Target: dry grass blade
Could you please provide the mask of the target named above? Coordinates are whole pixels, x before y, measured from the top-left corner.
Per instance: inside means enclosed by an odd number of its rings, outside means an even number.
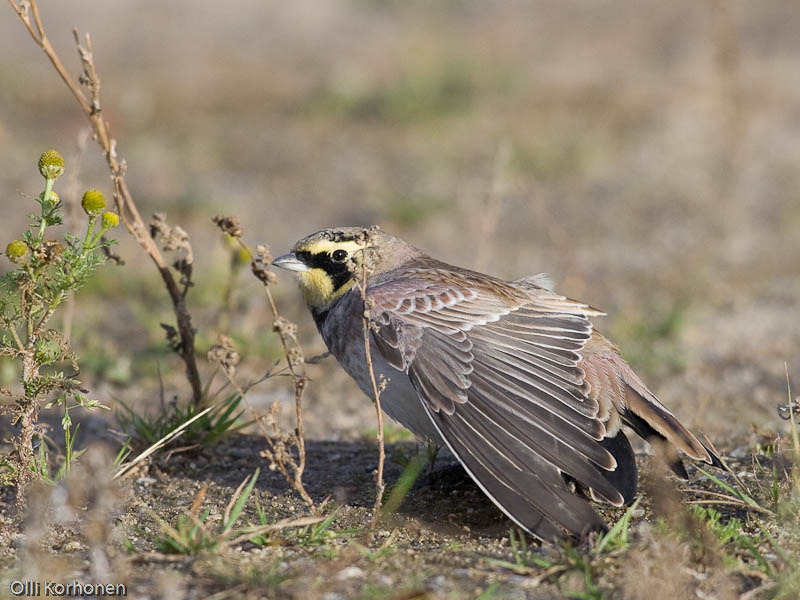
[[[763,513],[774,517],[774,513],[765,508],[753,506],[747,503],[733,497],[720,494],[714,494],[715,496],[719,496],[721,498],[714,500],[694,500],[688,501],[688,504],[699,505],[722,505],[735,506],[744,509]],[[701,492],[704,490],[689,490],[693,492]]]
[[[228,589],[223,590],[206,597],[206,600],[226,600],[234,598],[238,599],[244,597],[244,594],[247,590],[247,585],[243,583]]]
[[[208,484],[206,481],[202,486],[196,495],[189,513],[196,519],[198,518],[199,514],[200,508],[207,492],[208,488]]]
[[[222,546],[230,547],[248,540],[255,536],[265,533],[296,527],[303,527],[319,523],[325,519],[325,517],[319,516],[308,516],[295,519],[284,519],[277,522],[252,529],[243,534],[225,542]]]

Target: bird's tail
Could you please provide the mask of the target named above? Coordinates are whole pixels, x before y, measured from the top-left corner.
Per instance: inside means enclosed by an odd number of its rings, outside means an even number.
[[[670,468],[680,477],[686,479],[688,475],[678,453],[679,450],[693,459],[702,461],[722,469],[726,468],[717,454],[699,440],[685,427],[678,420],[655,396],[629,367],[623,375],[625,386],[625,409],[622,414],[623,421],[648,442],[664,443],[665,457]]]

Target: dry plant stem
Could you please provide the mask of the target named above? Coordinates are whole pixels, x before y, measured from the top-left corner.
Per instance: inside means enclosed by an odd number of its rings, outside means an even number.
[[[17,483],[16,506],[24,506],[26,497],[25,490],[33,475],[31,468],[34,462],[32,445],[38,419],[39,404],[35,397],[29,398],[26,393],[26,407],[20,419],[21,432],[18,450],[20,462],[20,471]],[[34,358],[34,350],[30,348],[25,348],[22,361],[23,367],[23,379],[26,383],[34,381],[39,376],[39,367]]]
[[[295,399],[296,425],[294,434],[290,436],[282,436],[273,420],[274,437],[266,428],[263,421],[255,411],[247,399],[245,391],[234,379],[234,370],[221,362],[222,369],[231,384],[237,391],[247,406],[251,416],[258,425],[269,446],[270,464],[271,469],[277,468],[288,482],[302,498],[314,515],[318,514],[318,510],[310,496],[305,489],[302,479],[306,463],[306,455],[303,424],[302,401],[308,380],[305,373],[303,352],[293,332],[294,326],[280,315],[269,287],[274,281],[274,276],[267,267],[271,260],[267,246],[259,246],[256,257],[242,240],[242,229],[237,217],[226,217],[219,215],[212,219],[218,226],[222,232],[232,236],[248,256],[251,262],[251,271],[263,284],[267,300],[273,319],[273,330],[277,332],[287,361],[287,367],[293,384]],[[285,452],[285,444],[287,440],[298,449],[298,457],[296,461],[291,452]]]
[[[116,156],[116,140],[111,138],[108,123],[102,117],[99,95],[100,81],[94,65],[90,37],[86,34],[83,46],[77,31],[73,30],[83,70],[78,84],[69,74],[46,36],[39,12],[37,0],[22,2],[7,0],[24,24],[33,40],[45,53],[64,82],[70,90],[89,120],[93,130],[95,139],[103,151],[111,174],[118,211],[128,230],[147,253],[158,268],[172,301],[181,340],[181,356],[186,366],[186,374],[192,389],[194,403],[198,406],[202,399],[202,388],[194,351],[194,331],[191,324],[191,318],[186,307],[185,298],[174,278],[169,266],[149,232],[141,216],[125,181],[126,162]],[[81,84],[87,87],[90,93],[89,99],[81,88]]]
[[[290,465],[294,474],[290,473],[283,459],[277,458],[271,434],[265,427],[254,408],[247,399],[246,392],[235,380],[230,372],[226,369],[222,369],[231,384],[245,403],[250,414],[251,419],[257,423],[273,454],[275,466],[293,488],[298,493],[314,515],[319,513],[318,509],[305,489],[302,479],[302,474],[306,463],[305,447],[300,434],[301,430],[298,426],[297,442],[298,450],[298,461],[291,460]],[[298,399],[297,388],[295,387],[296,408],[299,412],[297,422],[302,423],[302,390]]]
[[[294,389],[296,422],[295,443],[298,449],[298,460],[291,459],[292,475],[282,460],[273,461],[278,469],[307,505],[313,514],[318,514],[318,510],[304,486],[302,479],[306,464],[306,455],[303,420],[302,402],[308,380],[302,360],[298,363],[291,357],[303,354],[295,339],[292,345],[289,339],[290,335],[287,331],[287,322],[280,314],[269,287],[269,278],[262,278],[262,274],[257,272],[257,264],[253,254],[241,238],[241,229],[239,228],[234,237],[239,245],[249,256],[254,274],[262,282],[267,300],[273,319],[273,328],[278,334],[283,350]],[[223,369],[231,384],[235,388],[247,405],[252,417],[258,424],[260,429],[271,449],[274,449],[272,437],[247,399],[245,391],[235,381],[228,369]]]
[[[377,440],[379,448],[378,466],[376,476],[376,497],[372,516],[367,535],[367,543],[372,544],[374,536],[374,531],[380,516],[380,511],[385,485],[383,477],[385,458],[385,450],[382,411],[379,390],[374,371],[370,348],[370,336],[371,322],[369,316],[369,309],[366,296],[367,264],[366,251],[362,260],[362,268],[360,288],[364,311],[362,319],[362,325],[364,338],[365,356],[370,378],[376,410],[377,422]]]
[[[307,493],[302,482],[302,476],[305,468],[306,458],[302,412],[302,400],[308,380],[305,374],[305,369],[294,364],[290,357],[291,351],[286,333],[279,324],[283,322],[270,291],[265,283],[264,288],[269,306],[272,313],[274,326],[279,336],[287,361],[294,389],[296,416],[296,432],[298,452],[298,462],[294,468],[294,475],[291,480],[293,486],[313,512],[317,513],[313,501]]]

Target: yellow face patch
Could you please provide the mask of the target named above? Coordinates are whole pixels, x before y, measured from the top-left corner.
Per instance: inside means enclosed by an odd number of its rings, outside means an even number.
[[[296,272],[304,300],[310,308],[318,311],[325,310],[353,286],[354,280],[349,280],[334,290],[334,282],[330,274],[320,267],[311,267],[306,271]],[[358,265],[360,252],[362,245],[355,241],[335,242],[327,240],[318,240],[309,244],[295,248],[295,252],[306,252],[314,256],[322,254],[330,255],[336,250],[344,250],[348,252],[348,257],[354,256]]]
[[[323,269],[318,268],[314,268],[307,271],[297,273],[300,288],[307,305],[313,308],[323,308],[328,304],[333,293],[333,284],[331,278]]]

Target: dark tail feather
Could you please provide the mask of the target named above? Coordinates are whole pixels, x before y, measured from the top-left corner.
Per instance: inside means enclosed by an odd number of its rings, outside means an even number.
[[[634,453],[629,441],[621,429],[614,438],[604,438],[598,442],[615,458],[617,464],[615,469],[611,471],[606,470],[599,467],[595,467],[605,480],[613,486],[623,498],[623,503],[617,506],[630,505],[636,496],[638,485],[638,473]],[[590,486],[585,485],[568,475],[564,474],[564,479],[574,487],[577,493],[583,497],[599,502],[607,503],[609,501],[601,496]]]
[[[638,484],[638,475],[634,452],[629,441],[621,429],[614,438],[603,438],[599,443],[613,455],[617,463],[616,469],[612,471],[607,471],[603,469],[597,469],[623,496],[625,505],[630,505],[636,496]]]
[[[667,465],[674,474],[681,479],[688,480],[688,474],[682,461],[675,447],[670,444],[665,436],[658,432],[646,421],[631,411],[627,411],[623,416],[623,421],[652,446],[660,448],[663,452],[663,456]]]
[[[678,455],[678,449],[694,460],[700,460],[715,466],[722,464],[718,456],[686,429],[670,411],[660,403],[657,399],[631,371],[624,376],[626,382],[625,399],[627,409],[623,415],[623,420],[633,428],[636,432],[647,440],[658,439],[665,441],[668,447],[667,458],[668,464],[679,476],[686,477],[686,472]]]
[[[702,444],[710,456],[711,460],[711,465],[722,470],[726,471],[730,471],[730,469],[725,463],[719,455],[717,450],[707,436],[703,434],[704,440],[705,438],[705,443]]]

